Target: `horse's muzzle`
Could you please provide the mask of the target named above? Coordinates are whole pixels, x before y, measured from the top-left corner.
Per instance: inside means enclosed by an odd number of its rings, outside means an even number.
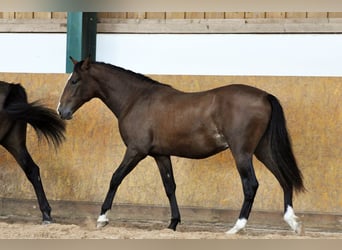
[[[65,120],[69,120],[72,119],[72,114],[73,114],[71,110],[61,109],[63,108],[58,107],[57,111],[61,119]]]

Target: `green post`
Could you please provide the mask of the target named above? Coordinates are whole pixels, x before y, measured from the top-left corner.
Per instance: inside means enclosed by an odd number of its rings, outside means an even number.
[[[68,12],[67,25],[67,43],[66,66],[66,73],[71,73],[73,70],[73,64],[68,57],[71,56],[77,60],[82,60],[91,55],[91,60],[95,60],[96,56],[96,45],[97,23],[97,16],[95,12]]]

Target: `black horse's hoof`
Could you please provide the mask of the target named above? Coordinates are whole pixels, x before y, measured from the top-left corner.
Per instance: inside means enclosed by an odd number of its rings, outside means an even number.
[[[176,228],[178,224],[180,221],[179,219],[171,219],[171,222],[169,226],[167,227],[170,229],[174,231],[176,231]]]

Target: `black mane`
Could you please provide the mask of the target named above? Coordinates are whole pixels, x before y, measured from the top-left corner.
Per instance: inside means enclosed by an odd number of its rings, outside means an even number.
[[[152,84],[154,84],[166,86],[172,88],[171,86],[167,84],[161,83],[149,77],[142,74],[131,71],[132,70],[125,69],[121,67],[106,63],[102,62],[93,62],[93,64],[96,64],[105,66],[117,71],[120,71],[128,74],[140,80],[148,82]]]

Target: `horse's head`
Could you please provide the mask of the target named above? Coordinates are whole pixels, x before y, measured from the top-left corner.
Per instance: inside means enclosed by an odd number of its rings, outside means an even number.
[[[86,102],[93,98],[94,94],[91,86],[93,81],[95,81],[90,75],[89,69],[91,65],[90,62],[90,57],[84,60],[79,62],[71,57],[70,58],[74,65],[74,69],[72,73],[67,81],[66,85],[62,93],[59,104],[57,108],[57,111],[62,119],[71,119],[73,114]]]

